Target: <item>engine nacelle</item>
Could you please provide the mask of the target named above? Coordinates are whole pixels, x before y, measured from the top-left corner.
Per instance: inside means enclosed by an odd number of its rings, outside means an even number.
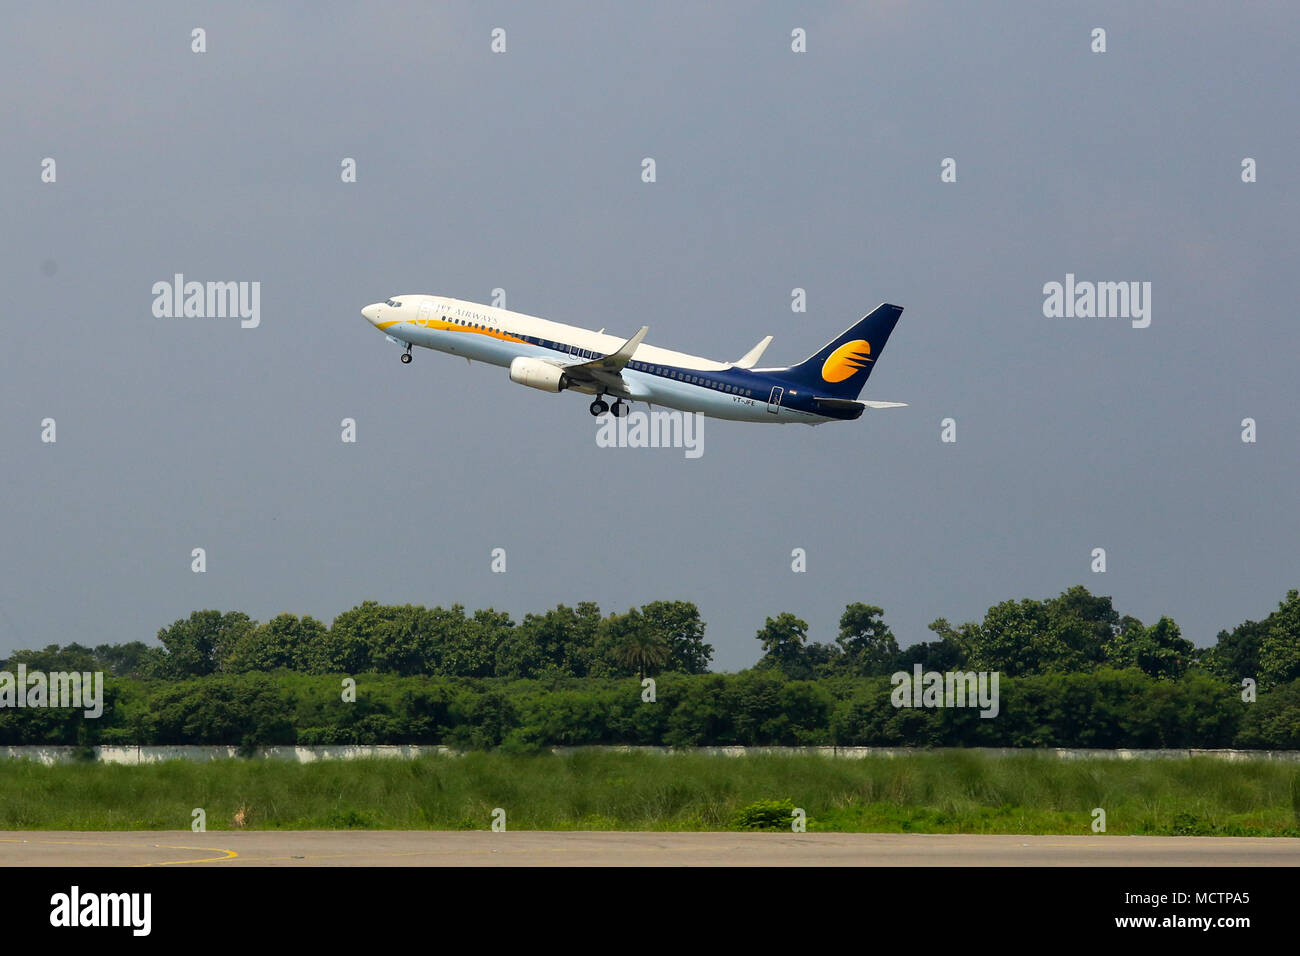
[[[511,361],[509,369],[510,379],[516,383],[541,390],[558,393],[568,386],[568,380],[561,368],[539,359],[524,357],[517,357]]]

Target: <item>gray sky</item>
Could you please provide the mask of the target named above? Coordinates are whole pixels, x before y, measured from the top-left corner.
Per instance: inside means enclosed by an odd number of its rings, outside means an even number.
[[[0,652],[54,642],[152,640],[158,628],[200,607],[332,617],[365,599],[534,611],[591,598],[608,611],[675,597],[698,603],[721,670],[752,665],[764,617],[787,609],[809,620],[812,640],[831,641],[846,602],[879,603],[902,644],[928,639],[931,619],[974,620],[1001,599],[1051,596],[1079,582],[1147,622],[1169,613],[1195,643],[1274,608],[1297,574],[1297,373],[1296,6],[1269,2],[1211,11],[1173,4],[881,4],[650,5],[277,4],[258,11],[188,4],[16,6],[0,41],[3,340],[1,349]],[[515,387],[501,370],[422,350],[408,368],[358,310],[391,294],[428,292],[485,302],[499,286],[513,310],[626,335],[649,323],[651,343],[729,361],[773,333],[764,365],[799,361],[883,300],[907,309],[863,397],[911,405],[813,429],[706,421],[702,459],[674,449],[599,449],[585,399]],[[261,327],[221,318],[155,319],[151,286],[181,271],[190,280],[261,282]],[[1151,327],[1115,318],[1044,318],[1042,286],[1072,273],[1082,280],[1152,282]],[[491,548],[507,549],[508,573],[490,573]],[[940,419],[957,419],[957,443],[940,443]],[[357,159],[358,183],[340,182],[342,157]],[[1089,572],[1092,548],[1107,549],[1107,573]],[[342,418],[357,419],[358,443],[340,442]],[[1241,443],[1242,418],[1258,420],[1258,443]],[[207,573],[190,572],[191,548],[207,549]],[[1258,161],[1258,183],[1241,182],[1242,157]],[[506,29],[507,53],[489,52],[492,28]],[[1090,52],[1092,28],[1107,29],[1107,53]],[[208,53],[190,52],[192,28],[206,29]],[[39,440],[44,417],[57,419],[57,444]],[[957,160],[957,183],[939,182],[944,157]],[[791,312],[792,288],[807,289],[808,312]],[[808,573],[790,571],[794,547],[807,549]],[[808,53],[790,52],[793,28],[806,29]],[[42,158],[56,159],[57,183],[40,182]],[[640,182],[645,156],[657,160],[657,183]]]

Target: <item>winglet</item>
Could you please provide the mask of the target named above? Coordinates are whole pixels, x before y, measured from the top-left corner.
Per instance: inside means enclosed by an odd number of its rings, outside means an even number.
[[[648,332],[650,326],[642,326],[639,331],[629,339],[615,352],[607,356],[602,361],[604,368],[614,368],[620,371],[628,363]]]
[[[763,339],[740,359],[733,363],[733,367],[745,369],[750,369],[757,363],[766,349],[773,339],[773,335],[768,335]]]

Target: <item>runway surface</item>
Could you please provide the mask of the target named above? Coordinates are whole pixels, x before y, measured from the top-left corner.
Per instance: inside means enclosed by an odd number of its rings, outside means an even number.
[[[767,866],[1300,866],[1300,839],[1184,837],[951,835],[939,834],[568,832],[540,831],[226,831],[203,833],[184,831],[42,832],[5,832],[0,837],[0,866]]]

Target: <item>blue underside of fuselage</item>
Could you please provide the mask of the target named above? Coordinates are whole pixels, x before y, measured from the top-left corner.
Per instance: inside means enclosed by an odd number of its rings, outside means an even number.
[[[733,368],[707,371],[648,363],[631,363],[621,373],[628,386],[624,393],[608,390],[610,395],[723,419],[816,424],[827,421],[852,419],[861,414],[816,407],[808,390],[771,374]],[[403,322],[385,329],[390,336],[404,342],[507,368],[514,358],[522,356],[581,363],[602,356],[598,353],[583,351],[564,343],[530,338],[526,341],[507,341],[470,331],[430,329]]]

